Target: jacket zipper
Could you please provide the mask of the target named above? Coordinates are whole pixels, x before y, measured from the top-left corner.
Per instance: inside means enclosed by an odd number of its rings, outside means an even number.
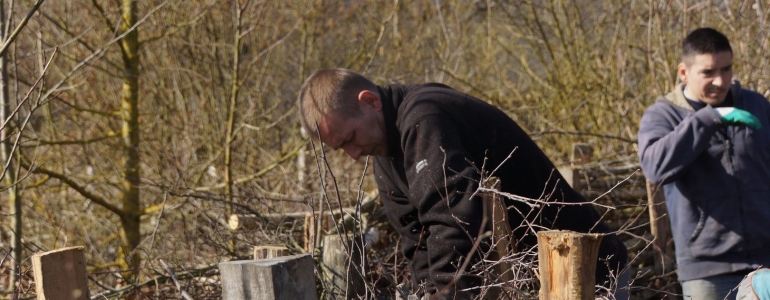
[[[735,174],[735,170],[733,156],[733,150],[731,140],[728,136],[725,143],[726,145],[727,154],[728,158],[729,174],[734,176]]]
[[[730,168],[729,173],[734,179],[736,189],[735,193],[737,193],[737,198],[738,202],[737,204],[739,211],[741,227],[744,231],[739,234],[744,237],[742,243],[744,248],[749,248],[748,244],[750,239],[746,235],[747,233],[744,215],[743,206],[743,202],[739,187],[740,183],[737,177],[735,177],[736,174],[734,162],[734,150],[732,145],[731,140],[728,135],[726,143],[729,167]]]

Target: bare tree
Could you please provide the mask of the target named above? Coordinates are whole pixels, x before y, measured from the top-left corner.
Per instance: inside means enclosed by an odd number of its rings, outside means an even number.
[[[9,76],[7,51],[31,17],[42,4],[44,0],[38,0],[30,9],[27,14],[15,27],[14,32],[10,32],[13,27],[12,20],[13,13],[8,13],[5,9],[13,7],[14,1],[0,1],[0,52],[0,120],[1,124],[0,129],[0,160],[4,165],[2,173],[4,188],[8,190],[9,215],[11,219],[10,226],[12,257],[12,262],[10,266],[11,279],[8,284],[8,290],[14,291],[18,282],[20,274],[19,266],[23,258],[22,235],[22,208],[18,183],[20,179],[20,169],[18,165],[18,151],[20,132],[26,124],[23,117],[19,116],[18,106],[14,109],[14,105],[20,105],[29,99],[29,94],[23,99],[11,100],[9,90],[12,82]],[[38,106],[34,105],[27,111],[27,122],[32,113]],[[44,71],[41,67],[39,76],[43,76]]]

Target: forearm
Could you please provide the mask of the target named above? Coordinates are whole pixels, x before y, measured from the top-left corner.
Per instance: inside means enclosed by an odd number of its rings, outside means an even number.
[[[403,195],[389,191],[394,187],[383,177],[378,177],[378,183],[380,187],[380,198],[383,205],[390,224],[401,237],[400,246],[400,250],[402,254],[409,262],[409,266],[412,273],[412,280],[414,284],[415,292],[419,285],[425,285],[429,289],[433,287],[429,273],[429,259],[426,245],[427,233],[425,229],[419,221],[416,207]]]
[[[483,227],[483,206],[481,197],[470,198],[476,187],[473,180],[468,180],[469,174],[457,174],[446,178],[447,186],[424,194],[419,206],[420,222],[425,225],[430,234],[427,238],[427,250],[430,261],[430,277],[438,295],[450,299],[471,299],[481,290],[472,288],[481,286],[481,279],[472,274],[471,268],[478,262],[487,246],[481,243],[474,250],[475,244]]]
[[[669,116],[663,115],[655,111],[649,111],[643,116],[638,136],[639,140],[639,152],[641,167],[648,180],[655,183],[667,183],[672,181],[682,174],[695,159],[709,147],[711,139],[719,129],[721,125],[719,118],[711,108],[707,107],[698,111],[683,119],[678,124],[674,124]]]

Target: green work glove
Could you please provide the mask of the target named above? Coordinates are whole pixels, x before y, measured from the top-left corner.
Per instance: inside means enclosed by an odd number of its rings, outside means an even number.
[[[754,116],[750,113],[744,110],[739,109],[732,107],[719,107],[714,109],[724,123],[732,125],[745,125],[755,130],[761,129],[760,121]]]

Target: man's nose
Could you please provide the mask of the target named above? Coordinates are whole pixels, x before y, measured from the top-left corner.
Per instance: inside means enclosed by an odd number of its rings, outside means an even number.
[[[724,87],[726,82],[729,82],[729,79],[725,77],[728,75],[724,74],[720,74],[719,76],[716,76],[712,82],[712,85],[719,87]]]

